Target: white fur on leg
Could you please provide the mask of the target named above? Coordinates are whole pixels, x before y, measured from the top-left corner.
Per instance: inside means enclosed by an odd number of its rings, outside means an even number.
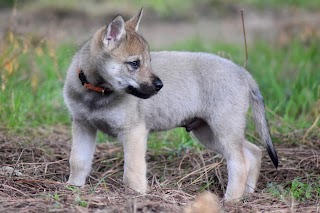
[[[261,150],[255,145],[247,141],[245,141],[244,146],[244,154],[246,159],[246,163],[247,161],[249,166],[249,171],[246,186],[245,193],[253,193],[255,189],[257,181],[259,176],[261,164],[261,160],[262,154]]]
[[[147,138],[148,132],[144,124],[141,124],[134,128],[129,130],[124,133],[120,135],[119,139],[122,141],[124,148],[124,174],[123,179],[124,183],[134,190],[142,194],[146,193],[147,189],[147,185],[146,172],[147,166],[145,161],[146,147]]]
[[[227,159],[228,180],[227,188],[224,199],[228,202],[230,201],[235,202],[239,201],[242,196],[243,196],[245,189],[248,173],[248,168],[246,164],[246,161],[241,157],[237,157],[239,158],[235,158]]]
[[[71,170],[69,179],[68,184],[79,186],[83,186],[89,173],[91,169],[92,159],[94,154],[95,148],[95,144],[96,130],[90,127],[84,126],[78,123],[74,122],[73,123],[72,135],[73,139],[71,153],[69,161]]]

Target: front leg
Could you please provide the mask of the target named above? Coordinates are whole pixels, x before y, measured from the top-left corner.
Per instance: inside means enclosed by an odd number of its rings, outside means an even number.
[[[146,151],[146,146],[148,131],[145,126],[145,124],[141,124],[137,126],[123,132],[119,136],[119,140],[123,143],[124,149],[124,171],[123,182],[131,188],[140,193],[145,194],[148,188],[146,175],[146,171],[147,167],[145,159]]]
[[[73,121],[72,126],[72,144],[71,153],[69,161],[71,170],[68,182],[69,184],[77,186],[81,186],[85,185],[86,177],[88,176],[91,169],[92,159],[94,154],[95,148],[96,129],[90,126],[80,122]]]

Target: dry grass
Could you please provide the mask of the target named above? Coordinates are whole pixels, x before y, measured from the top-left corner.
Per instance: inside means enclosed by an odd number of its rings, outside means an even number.
[[[208,151],[185,151],[179,155],[174,152],[167,151],[160,155],[152,152],[148,152],[148,175],[151,191],[145,196],[139,195],[121,184],[123,160],[122,148],[116,144],[106,143],[98,145],[96,155],[94,159],[93,170],[86,186],[82,188],[71,187],[64,184],[67,178],[68,170],[68,154],[70,150],[70,137],[61,127],[49,134],[29,133],[27,137],[7,135],[4,131],[0,131],[1,167],[7,166],[5,170],[0,171],[0,212],[181,212],[183,208],[189,201],[193,200],[196,194],[205,189],[210,190],[222,197],[226,183],[226,169],[223,161],[212,153]],[[245,197],[241,203],[224,205],[225,212],[319,212],[319,201],[315,198],[299,203],[287,197],[277,198],[264,191],[268,183],[284,183],[292,180],[296,177],[308,178],[309,181],[317,181],[317,177],[320,173],[320,151],[319,146],[311,147],[299,147],[277,146],[280,158],[280,164],[278,171],[274,169],[265,152],[257,193]],[[314,139],[313,144],[319,144],[319,139]]]

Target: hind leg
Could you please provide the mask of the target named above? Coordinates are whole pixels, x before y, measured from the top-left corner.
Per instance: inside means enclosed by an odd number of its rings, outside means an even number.
[[[249,168],[248,163],[244,155],[242,139],[237,138],[229,136],[230,137],[221,137],[217,140],[219,140],[219,146],[222,146],[220,151],[225,158],[227,163],[228,179],[227,189],[224,197],[226,201],[238,201],[243,195],[245,191],[248,176]]]
[[[212,128],[207,124],[204,124],[192,131],[193,135],[203,144],[208,148],[214,151],[223,155],[226,160],[227,164],[228,176],[228,180],[227,189],[225,195],[225,201],[238,201],[243,195],[246,189],[246,186],[249,169],[246,154],[245,155],[247,149],[244,149],[244,142],[243,133],[236,128],[233,129],[231,124],[228,130],[222,130],[218,127]],[[216,131],[212,131],[213,128]]]
[[[249,174],[247,179],[245,193],[253,193],[256,186],[257,181],[259,176],[261,164],[261,161],[262,153],[259,147],[245,140],[243,148],[245,157],[249,165]]]

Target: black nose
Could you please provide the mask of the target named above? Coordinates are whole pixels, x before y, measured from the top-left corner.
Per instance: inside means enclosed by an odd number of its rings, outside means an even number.
[[[163,86],[163,84],[161,80],[160,80],[157,76],[153,82],[153,84],[156,90],[159,91]]]

